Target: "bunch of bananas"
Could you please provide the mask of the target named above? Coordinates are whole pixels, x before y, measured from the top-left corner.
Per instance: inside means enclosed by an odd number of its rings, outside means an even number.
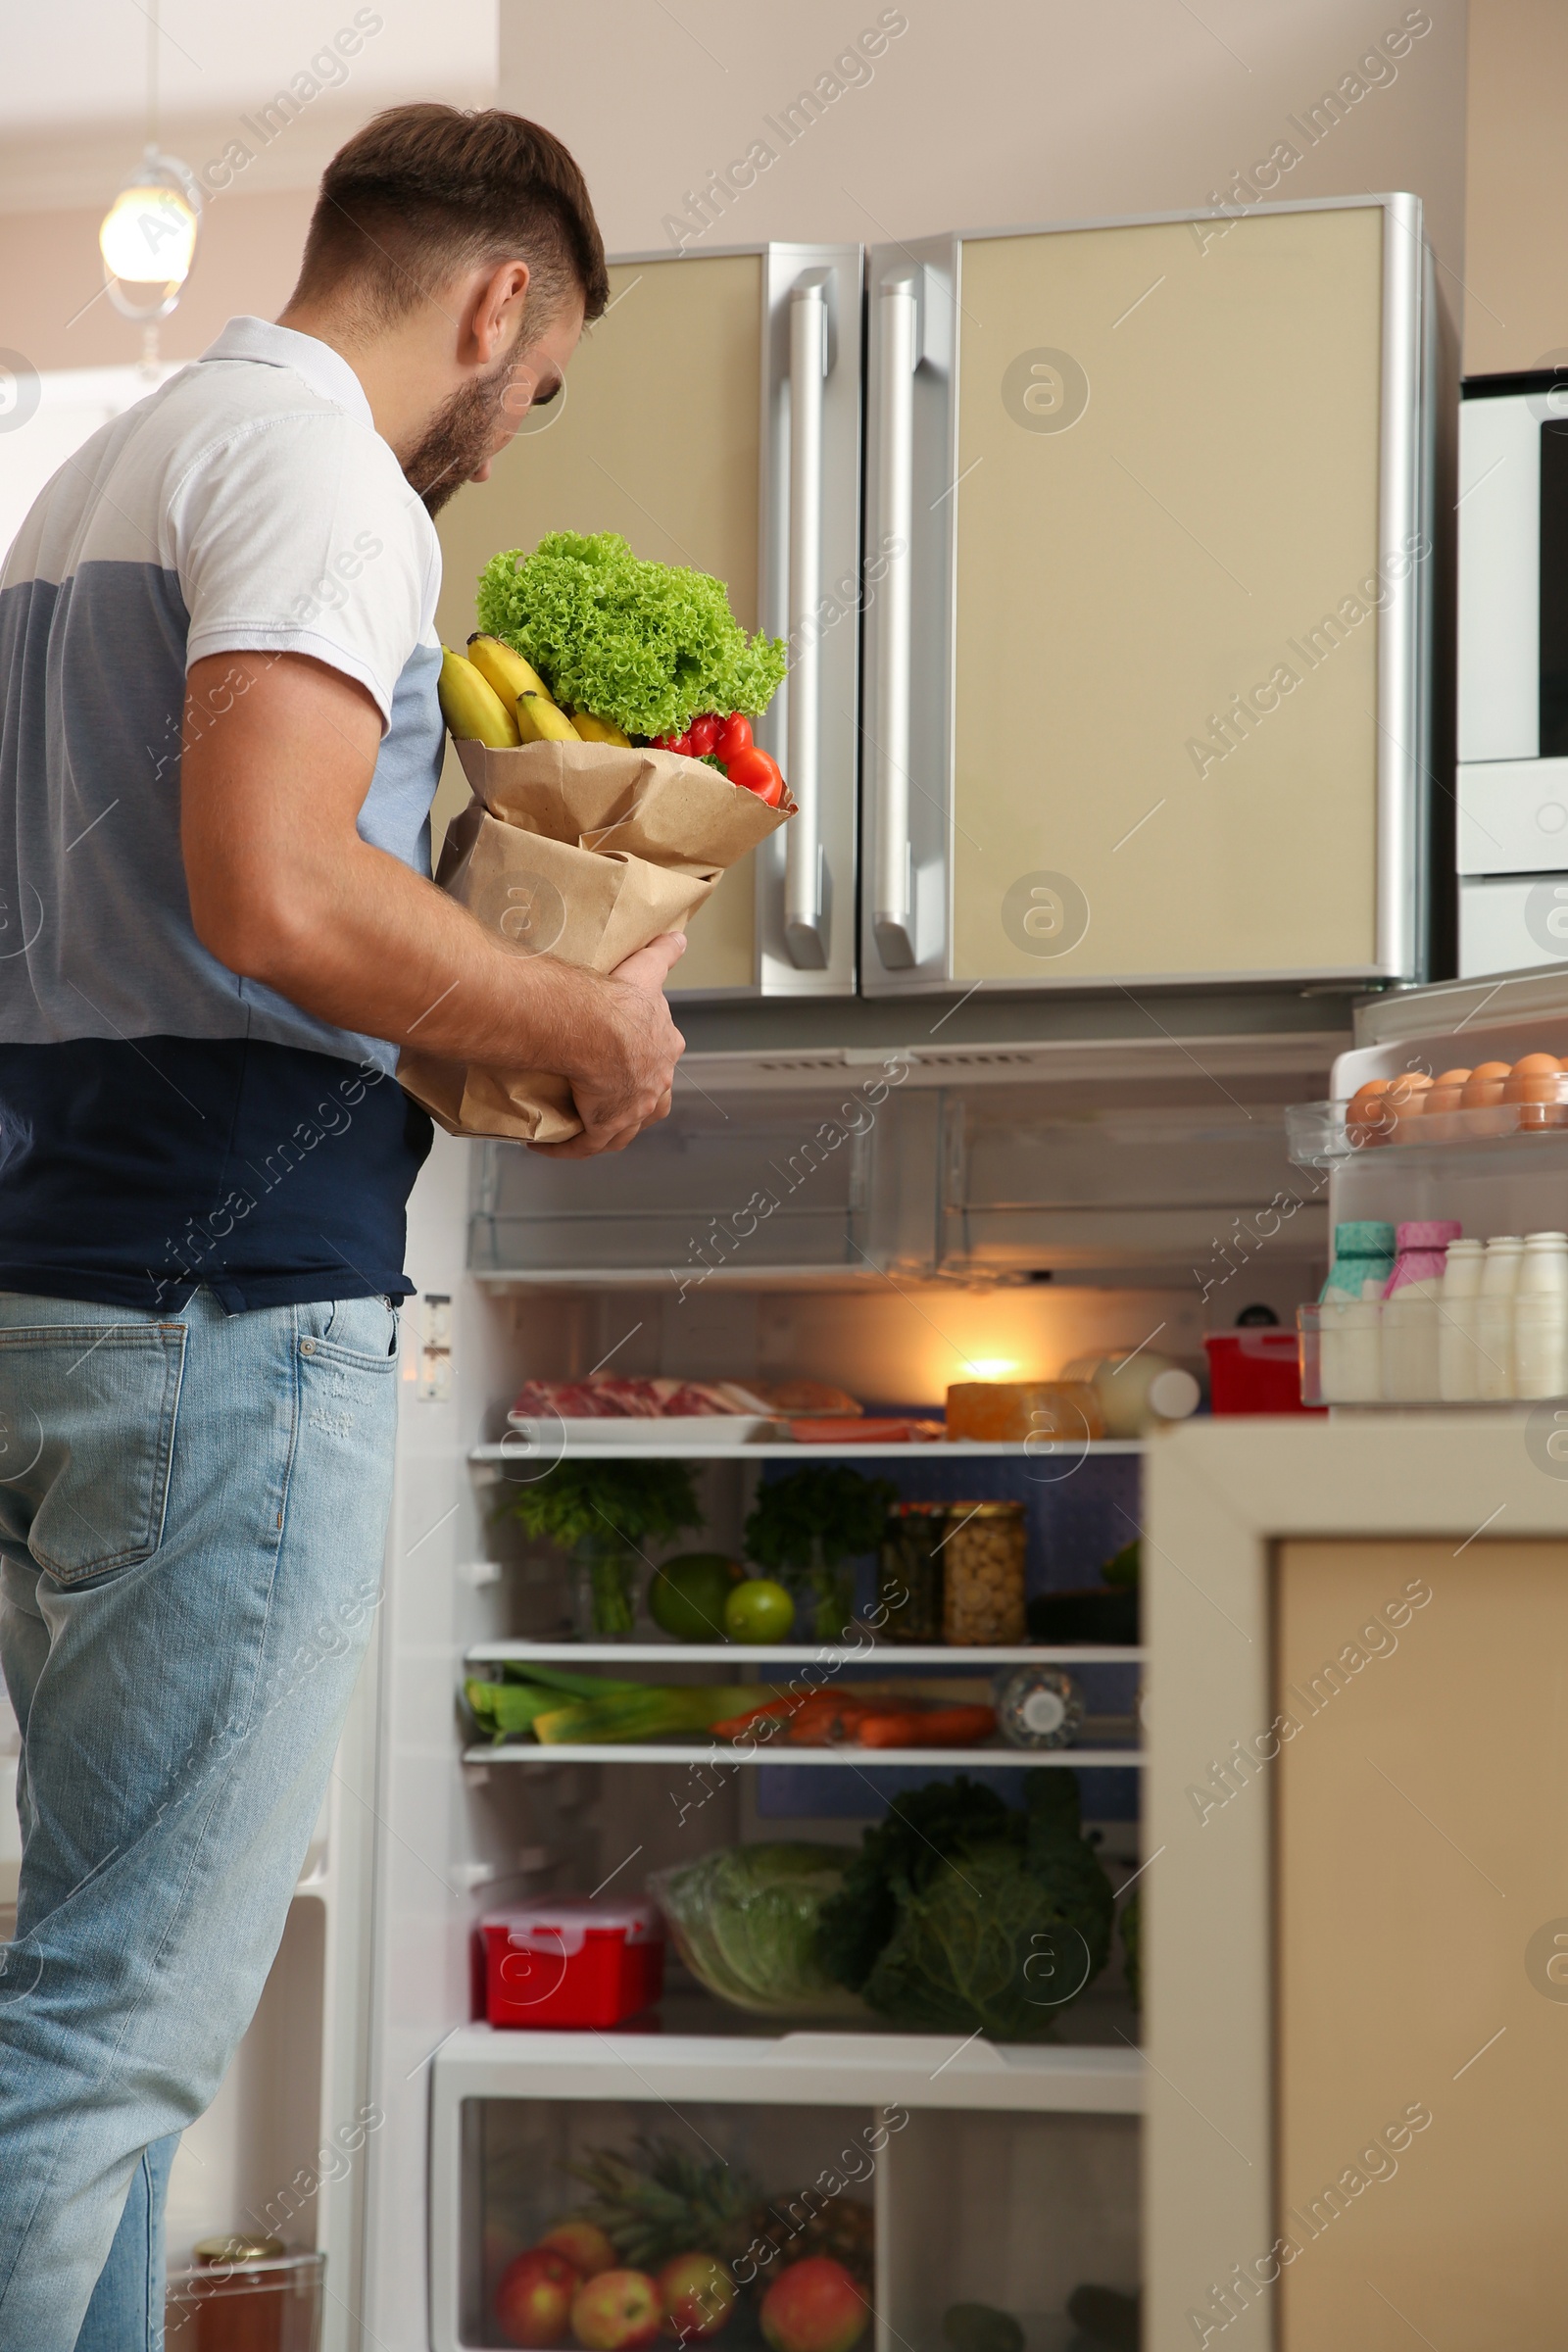
[[[496,637],[477,632],[469,637],[467,659],[444,645],[438,690],[442,714],[455,739],[471,739],[497,749],[543,741],[590,741],[627,747],[630,738],[615,725],[584,710],[569,715],[556,704],[543,680],[525,660]]]

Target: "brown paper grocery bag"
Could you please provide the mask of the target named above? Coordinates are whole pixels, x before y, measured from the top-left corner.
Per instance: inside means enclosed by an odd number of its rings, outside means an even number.
[[[678,930],[710,894],[722,872],[794,813],[793,800],[771,809],[704,763],[671,753],[582,743],[546,743],[497,751],[463,740],[457,748],[475,799],[448,830],[436,880],[513,955],[543,954],[605,973],[662,932]],[[449,1133],[546,1142],[566,1140],[582,1131],[564,1078],[456,1062],[405,1051],[397,1067],[400,1083]]]

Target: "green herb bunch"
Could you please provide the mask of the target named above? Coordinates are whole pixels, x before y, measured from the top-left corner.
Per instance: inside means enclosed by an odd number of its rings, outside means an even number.
[[[897,1488],[888,1480],[868,1478],[851,1468],[811,1466],[763,1484],[742,1533],[748,1556],[794,1586],[804,1586],[816,1595],[815,1635],[820,1642],[843,1638],[853,1616],[853,1594],[843,1563],[877,1547]]]
[[[580,1544],[638,1545],[646,1540],[664,1540],[703,1523],[691,1466],[681,1461],[657,1459],[644,1462],[562,1461],[543,1477],[523,1487],[496,1515],[517,1520],[530,1537],[551,1541],[568,1549]]]
[[[584,1559],[592,1597],[592,1630],[596,1636],[624,1637],[634,1631],[636,1567],[627,1554],[641,1551],[645,1542],[667,1539],[702,1523],[692,1470],[684,1461],[657,1460],[619,1462],[563,1461],[501,1506],[496,1516],[516,1519],[530,1537],[551,1541]]]

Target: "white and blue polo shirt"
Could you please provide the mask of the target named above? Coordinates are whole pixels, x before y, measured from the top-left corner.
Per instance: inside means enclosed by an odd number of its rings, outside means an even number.
[[[238,651],[309,655],[360,681],[381,710],[383,741],[358,825],[362,838],[428,876],[429,813],[443,753],[434,613],[440,583],[439,542],[346,361],[319,340],[243,317],[200,360],[96,434],[50,481],[27,516],[0,577],[0,1288],[161,1310],[178,1307],[205,1283],[229,1310],[333,1297],[404,1294],[405,1202],[430,1142],[430,1123],[396,1085],[394,1046],[333,1028],[220,963],[195,937],[179,841],[179,753],[186,669],[203,657]]]

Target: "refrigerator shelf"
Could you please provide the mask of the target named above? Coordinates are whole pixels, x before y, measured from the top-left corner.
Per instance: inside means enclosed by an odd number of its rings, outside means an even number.
[[[1061,1460],[1069,1454],[1093,1458],[1143,1454],[1145,1440],[1102,1440],[1083,1444],[1065,1439],[1047,1441],[1030,1451],[1031,1441],[997,1441],[948,1440],[901,1444],[804,1444],[793,1441],[766,1441],[741,1446],[683,1441],[672,1434],[668,1443],[629,1446],[611,1443],[575,1444],[563,1447],[562,1459],[648,1459],[670,1458],[731,1460],[941,1459],[1004,1458]],[[469,1448],[468,1459],[472,1464],[534,1463],[549,1448],[525,1449],[521,1444],[486,1443]]]
[[[700,2035],[650,2032],[633,2021],[612,2033],[463,2027],[443,2043],[432,2060],[433,2103],[438,2114],[478,2097],[707,2099],[745,2104],[864,2104],[1141,2114],[1145,2102],[1145,2064],[1140,2050],[1121,2038],[1107,2046],[1065,2043],[999,2045],[982,2038],[818,2027],[768,2033],[765,2019],[736,2020],[739,2032]]]
[[[986,1646],[966,1647],[937,1644],[872,1643],[865,1647],[843,1644],[764,1644],[655,1642],[536,1642],[508,1639],[469,1645],[464,1656],[469,1666],[514,1659],[561,1663],[690,1664],[805,1663],[861,1664],[871,1660],[884,1665],[990,1667],[1019,1664],[1142,1664],[1148,1657],[1145,1647],[1103,1644]]]
[[[1348,1105],[1343,1102],[1292,1105],[1286,1113],[1291,1164],[1302,1167],[1335,1167],[1349,1161],[1416,1169],[1438,1160],[1448,1172],[1547,1172],[1560,1176],[1568,1165],[1568,1102],[1546,1103],[1507,1103],[1424,1116],[1417,1114],[1393,1119],[1381,1132],[1367,1121],[1352,1129],[1346,1116]]]
[[[991,1745],[870,1749],[855,1744],[821,1746],[794,1745],[743,1752],[682,1740],[670,1742],[537,1743],[514,1741],[465,1746],[464,1763],[531,1765],[680,1763],[712,1767],[812,1766],[861,1770],[915,1767],[937,1769],[964,1766],[990,1770],[1061,1766],[1072,1768],[1142,1767],[1147,1752],[1139,1747],[1085,1747],[1039,1750]]]

